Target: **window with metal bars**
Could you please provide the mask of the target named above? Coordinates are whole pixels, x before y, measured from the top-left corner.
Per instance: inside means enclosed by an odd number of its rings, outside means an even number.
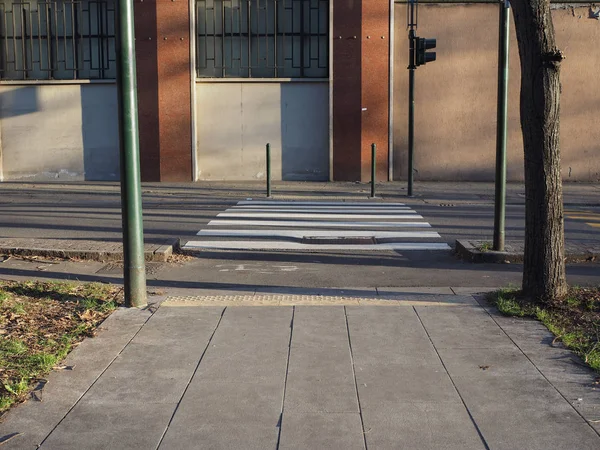
[[[94,1],[90,0],[20,1],[0,0],[0,80],[57,80],[80,79],[116,79],[115,16],[115,0]]]
[[[198,77],[237,78],[327,78],[329,71],[329,0],[196,0],[196,68]]]

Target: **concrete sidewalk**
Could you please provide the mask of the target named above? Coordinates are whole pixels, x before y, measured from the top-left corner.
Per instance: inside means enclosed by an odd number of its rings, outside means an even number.
[[[410,294],[391,289],[375,295],[356,289],[350,295],[324,296],[313,290],[295,295],[250,295],[171,298],[146,310],[118,310],[103,325],[98,337],[84,341],[68,358],[67,364],[74,369],[54,372],[38,396],[42,401],[31,400],[13,410],[0,426],[0,436],[7,440],[2,448],[83,449],[400,449],[600,449],[600,396],[595,375],[570,352],[552,344],[552,335],[538,322],[502,317],[470,295]]]

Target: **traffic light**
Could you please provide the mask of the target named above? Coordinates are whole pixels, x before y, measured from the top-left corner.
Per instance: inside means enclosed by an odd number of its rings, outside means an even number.
[[[427,50],[436,48],[436,39],[432,39],[422,38],[416,37],[416,66],[424,65],[425,64],[436,60],[436,52],[428,52]]]

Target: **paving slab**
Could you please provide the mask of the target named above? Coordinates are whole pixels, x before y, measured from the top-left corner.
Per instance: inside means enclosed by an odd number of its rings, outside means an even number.
[[[514,345],[491,317],[480,307],[474,307],[464,306],[452,308],[445,308],[433,306],[416,306],[416,310],[435,347],[440,348],[484,348],[513,347]]]
[[[55,371],[50,373],[42,390],[35,391],[35,397],[13,409],[0,424],[0,438],[15,433],[21,433],[1,446],[6,449],[36,448],[48,434],[63,418],[112,362],[150,317],[151,312],[135,309],[118,309],[100,325],[98,333],[95,337],[86,339],[70,353],[64,362],[66,366],[72,367],[72,370]]]
[[[196,373],[196,378],[209,381],[246,382],[265,383],[270,382],[275,383],[284,382],[288,357],[293,307],[264,307],[260,308],[246,307],[226,308],[219,326]]]
[[[281,440],[278,449],[285,450],[323,449],[334,450],[365,450],[364,437],[360,413],[322,413],[315,412],[307,413],[287,411],[283,414]]]
[[[475,348],[439,348],[438,352],[446,368],[453,377],[458,377],[471,378],[475,380],[489,380],[498,377],[514,376],[540,378],[540,373],[535,366],[518,348],[514,347],[488,348],[483,349]]]
[[[377,287],[377,291],[380,295],[389,294],[430,294],[441,294],[454,295],[454,293],[450,287],[432,287],[424,286],[422,287]]]
[[[369,411],[386,411],[392,414],[398,405],[403,403],[426,402],[439,402],[460,403],[460,399],[448,375],[439,362],[437,366],[430,364],[423,366],[413,366],[409,364],[381,364],[361,365],[356,367],[356,375],[361,411],[365,414]]]
[[[413,403],[403,402],[397,404],[393,411],[387,410],[377,410],[365,412],[363,416],[367,446],[371,450],[403,449],[436,450],[440,449],[455,450],[482,450],[486,448],[462,403],[431,403],[421,402]]]
[[[344,307],[338,306],[325,308],[306,306],[297,306],[294,315],[294,329],[291,342],[284,411],[301,412],[355,412],[359,411]]]
[[[373,306],[365,306],[363,307],[346,307],[354,363],[358,366],[381,363],[386,364],[395,363],[399,364],[404,363],[423,366],[429,364],[439,365],[439,359],[413,308],[409,306],[402,306],[395,308],[384,308]]]
[[[276,449],[278,440],[284,389],[283,376],[278,383],[248,383],[205,381],[196,375],[187,391],[159,448],[163,450],[180,449]]]
[[[81,401],[87,403],[118,404],[125,405],[136,403],[178,403],[195,370],[212,334],[221,318],[221,310],[209,308],[184,311],[179,309],[175,311],[159,311],[153,316],[89,391]],[[165,326],[169,327],[169,339],[165,339]]]
[[[135,450],[156,448],[177,405],[176,403],[164,404],[157,408],[155,404],[140,403],[128,404],[126,408],[121,404],[99,404],[83,403],[77,405],[73,410],[50,435],[40,448],[46,450],[77,449],[96,450],[115,450],[128,449]]]

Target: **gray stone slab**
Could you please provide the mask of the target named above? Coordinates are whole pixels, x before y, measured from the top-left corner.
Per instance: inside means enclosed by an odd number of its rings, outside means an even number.
[[[110,404],[139,403],[174,403],[178,402],[194,372],[203,350],[199,344],[196,354],[185,351],[177,351],[176,345],[152,345],[131,343],[92,387],[82,401],[93,403]]]
[[[482,450],[486,448],[462,403],[444,403],[428,402],[406,403],[397,403],[393,411],[387,410],[377,410],[363,412],[363,418],[367,445],[370,450],[390,449],[423,450],[436,450],[440,449],[455,450]]]
[[[104,404],[91,404],[87,403],[77,405],[52,433],[40,448],[46,450],[72,449],[101,450],[112,449],[116,450],[127,449],[135,450],[156,448],[163,434],[176,407],[176,404],[164,404],[159,407],[154,404],[131,403],[114,405]]]
[[[528,422],[532,427],[541,422],[570,423],[578,423],[584,421],[570,404],[560,394],[556,389],[541,376],[537,377],[513,375],[501,377],[490,377],[486,379],[476,379],[469,377],[453,376],[454,381],[461,396],[477,421],[481,418],[493,417],[497,415],[506,415],[511,420]]]
[[[283,399],[283,379],[277,384],[206,382],[195,378],[183,399],[160,447],[161,450],[182,449],[276,449],[279,434],[280,420]]]
[[[293,307],[236,307],[227,309],[198,370],[196,375],[199,379],[208,381],[249,382],[263,383],[267,382],[278,383],[284,379],[287,364]]]
[[[480,306],[471,295],[456,295],[449,290],[451,289],[443,289],[442,292],[437,292],[437,288],[432,289],[431,292],[426,291],[421,293],[417,291],[413,292],[409,289],[405,290],[402,288],[390,288],[386,289],[382,288],[378,288],[378,296],[382,299],[390,299],[414,302],[417,303],[422,301],[424,305],[433,302],[450,305],[463,305]]]
[[[359,413],[302,413],[285,411],[282,418],[282,425],[280,449],[296,449],[300,450],[309,449],[350,450],[361,450],[365,449],[361,419]]]
[[[223,312],[223,308],[203,308],[184,306],[182,307],[160,307],[145,326],[135,338],[134,342],[142,344],[176,347],[180,351],[187,349],[191,351],[206,344],[218,323]]]
[[[529,450],[574,450],[597,450],[600,446],[600,437],[587,423],[558,423],[550,421],[544,421],[534,422],[522,419],[521,414],[514,418],[509,415],[501,415],[481,417],[479,414],[475,419],[490,448],[502,450],[511,450],[525,448]]]
[[[483,308],[465,306],[448,308],[434,306],[426,307],[416,306],[416,310],[436,348],[485,348],[514,347],[514,345],[502,330]]]
[[[86,339],[68,355],[64,364],[72,367],[72,370],[55,371],[50,374],[42,391],[35,391],[35,398],[12,409],[0,424],[0,437],[14,433],[22,433],[3,445],[3,449],[22,448],[35,448],[40,443],[97,379],[150,316],[150,312],[134,309],[118,309],[101,324],[98,334],[93,338]]]
[[[220,320],[222,308],[183,308],[160,308],[90,390],[84,399],[86,402],[111,404],[120,402],[177,403],[192,376],[213,332]]]
[[[440,362],[437,366],[430,365],[424,366],[415,366],[400,364],[356,365],[356,377],[361,409],[362,411],[383,410],[392,413],[398,404],[409,402],[450,402],[459,403],[460,399],[454,386]]]
[[[434,364],[439,365],[439,359],[432,344],[412,307],[383,308],[376,306],[363,306],[359,307],[349,306],[346,308],[350,338],[352,346],[353,357],[355,365],[374,364],[402,363],[419,365]]]
[[[454,295],[454,293],[450,287],[428,287],[425,286],[421,287],[377,287],[377,291],[380,295],[395,294],[441,294]]]
[[[469,349],[451,349],[441,348],[438,350],[441,358],[446,368],[453,377],[472,378],[476,380],[488,380],[494,377],[503,377],[512,376],[540,378],[540,372],[518,348],[514,347],[513,348]]]
[[[286,389],[285,410],[296,412],[358,412],[358,404],[348,337],[344,307],[324,307],[298,306],[295,313]]]
[[[500,287],[459,287],[451,286],[451,290],[457,295],[466,294],[477,294],[496,291],[500,289]]]

